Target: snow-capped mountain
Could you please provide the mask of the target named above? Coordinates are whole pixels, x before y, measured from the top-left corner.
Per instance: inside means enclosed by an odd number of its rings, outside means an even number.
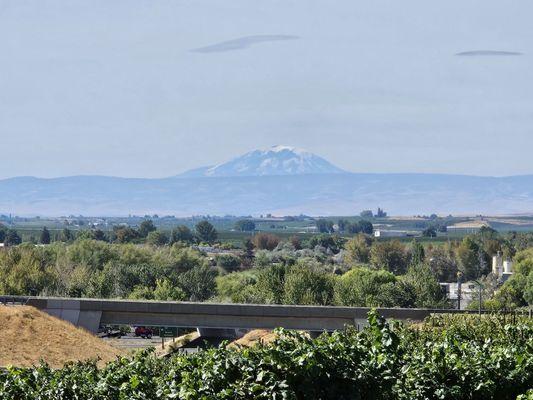
[[[179,177],[218,177],[251,176],[292,175],[315,174],[333,174],[346,172],[324,159],[314,154],[301,149],[287,146],[278,145],[264,150],[255,150],[224,163],[213,166],[194,169],[179,175]]]

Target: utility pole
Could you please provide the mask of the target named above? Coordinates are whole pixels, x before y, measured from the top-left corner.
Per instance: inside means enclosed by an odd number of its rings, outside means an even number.
[[[474,282],[478,285],[479,294],[478,305],[478,310],[479,316],[481,319],[482,305],[482,292],[483,286],[481,282],[481,279],[482,273],[485,269],[486,265],[485,259],[483,257],[483,253],[481,249],[479,251],[479,258],[478,271],[477,278]]]

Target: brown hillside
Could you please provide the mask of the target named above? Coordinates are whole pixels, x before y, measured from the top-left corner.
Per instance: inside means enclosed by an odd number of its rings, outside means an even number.
[[[271,342],[277,338],[276,334],[270,330],[256,329],[249,332],[239,339],[232,342],[229,346],[244,347],[251,347],[258,343],[267,344]]]
[[[99,364],[102,365],[115,359],[117,355],[123,354],[118,350],[112,347],[90,333],[67,322],[51,316],[32,307],[24,306],[0,306],[0,366],[30,366],[38,363],[42,359],[54,367],[61,367],[65,362],[100,358]]]

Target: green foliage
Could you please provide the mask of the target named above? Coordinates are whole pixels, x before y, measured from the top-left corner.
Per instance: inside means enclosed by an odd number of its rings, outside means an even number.
[[[5,233],[3,241],[6,246],[14,246],[18,245],[22,243],[22,240],[17,231],[12,229],[8,229]]]
[[[51,239],[49,230],[45,227],[44,227],[41,233],[40,238],[40,243],[43,244],[50,244]]]
[[[209,243],[210,244],[216,241],[218,234],[216,230],[213,225],[206,220],[204,220],[196,224],[195,228],[196,234],[201,242]]]
[[[52,268],[46,264],[46,254],[36,248],[33,245],[26,244],[16,247],[12,247],[5,251],[0,252],[0,293],[18,295],[26,295],[31,294],[36,295],[46,290],[52,290],[57,286],[58,280]]]
[[[357,223],[358,225],[358,230],[352,233],[362,232],[361,233],[367,234],[369,235],[373,233],[373,225],[370,221],[366,220],[361,220]]]
[[[360,216],[363,218],[373,218],[373,214],[372,210],[363,210],[362,212],[361,210]]]
[[[423,230],[422,235],[423,236],[432,238],[437,237],[437,231],[434,227],[430,226]]]
[[[138,231],[132,228],[128,227],[114,227],[114,228],[113,232],[115,237],[115,241],[118,243],[130,243],[132,242],[139,237],[139,235]]]
[[[405,272],[408,264],[408,256],[405,248],[403,244],[397,240],[390,241],[381,241],[375,242],[371,249],[371,263],[376,267],[393,273],[397,275]]]
[[[428,258],[430,267],[436,276],[439,282],[453,282],[457,281],[458,267],[454,252],[450,245],[446,244],[445,246],[433,248]]]
[[[156,231],[157,228],[155,226],[152,220],[144,220],[140,225],[138,229],[138,233],[141,238],[145,238],[152,232]]]
[[[532,272],[528,275],[524,291],[524,296],[523,294],[524,299],[528,304],[531,308],[533,305],[533,272]]]
[[[169,239],[166,234],[160,231],[152,231],[148,233],[146,242],[151,245],[156,246],[163,246],[169,243]]]
[[[414,295],[409,292],[409,288],[401,284],[393,274],[387,271],[381,270],[374,270],[363,267],[359,267],[351,270],[338,278],[335,287],[335,304],[345,306],[370,307],[390,307],[399,306],[407,307],[412,304]]]
[[[156,282],[156,287],[154,291],[154,300],[171,301],[180,301],[186,299],[186,294],[181,288],[177,286],[173,286],[173,284],[167,279],[158,279]]]
[[[187,243],[193,243],[194,239],[194,236],[192,232],[188,227],[184,225],[181,225],[176,228],[172,230],[171,234],[170,243],[172,244],[180,242]]]
[[[400,278],[412,288],[412,292],[414,295],[414,306],[418,308],[447,308],[449,307],[441,288],[435,276],[430,267],[426,264],[414,264],[409,267],[406,275]]]
[[[345,239],[338,235],[321,234],[315,235],[309,239],[308,244],[309,248],[314,248],[318,246],[330,251],[335,254],[339,252],[343,248],[345,241]]]
[[[315,221],[316,229],[317,227],[318,232],[323,233],[331,233],[335,232],[333,227],[334,225],[332,221],[324,219],[319,219]]]
[[[215,295],[216,285],[215,279],[218,273],[211,267],[206,265],[201,265],[192,268],[179,276],[179,285],[185,294],[188,300],[193,301],[204,301]]]
[[[498,309],[510,309],[533,304],[533,249],[529,249],[517,253],[515,257],[514,273],[495,294],[494,300]]]
[[[479,244],[471,237],[465,237],[461,243],[457,250],[457,255],[459,260],[460,270],[463,274],[465,280],[470,280],[475,279],[479,277],[481,273],[480,266],[480,260],[479,255],[481,250]]]
[[[305,305],[329,305],[333,303],[334,282],[333,277],[322,270],[319,266],[311,264],[299,263],[296,265],[287,267],[287,271],[284,277],[284,283],[282,301],[283,304]]]
[[[369,236],[363,234],[359,234],[345,243],[346,257],[346,261],[351,264],[366,263],[370,262],[370,250],[372,243],[372,238]]]
[[[241,259],[238,257],[232,254],[220,254],[215,257],[216,265],[224,269],[225,271],[230,272],[236,271],[241,265]]]
[[[288,268],[284,265],[274,264],[260,271],[257,279],[257,283],[255,287],[263,303],[272,304],[281,304],[283,300],[285,277]]]
[[[252,237],[252,242],[255,248],[261,250],[274,250],[280,242],[280,238],[278,236],[268,233],[257,233]]]
[[[216,289],[219,301],[229,301],[233,303],[259,303],[254,287],[257,281],[257,271],[251,270],[250,271],[236,272],[231,273],[221,276],[216,276]]]
[[[426,324],[412,328],[396,323],[388,324],[372,311],[368,318],[368,326],[359,332],[353,329],[320,335],[316,340],[302,333],[277,330],[278,337],[273,343],[247,348],[228,348],[223,345],[193,354],[178,354],[168,358],[158,358],[150,351],[143,351],[130,358],[120,358],[99,370],[94,362],[69,364],[60,369],[53,370],[45,364],[30,368],[11,368],[0,374],[0,399],[100,400],[145,399],[237,399],[299,399],[438,400],[516,400],[530,400],[533,383],[533,322],[524,320],[508,323],[496,317],[440,316],[431,317]]]
[[[236,221],[235,225],[235,229],[244,232],[251,232],[255,230],[256,228],[254,221],[246,219],[242,219],[244,220],[240,220]]]
[[[74,240],[75,239],[75,235],[70,229],[66,228],[64,228],[61,232],[59,239],[64,242],[70,242]]]
[[[411,265],[417,265],[425,262],[425,251],[423,245],[415,239],[414,239],[411,246],[411,259],[410,261]]]

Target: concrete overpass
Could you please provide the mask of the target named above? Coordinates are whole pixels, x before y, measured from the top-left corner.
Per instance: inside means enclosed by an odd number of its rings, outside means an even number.
[[[365,324],[369,308],[316,306],[267,305],[202,303],[88,299],[52,298],[38,297],[18,297],[19,301],[96,333],[100,325],[105,324],[113,325],[168,326],[198,328],[204,335],[210,331],[245,329],[271,329],[279,327],[290,329],[317,331],[330,331],[342,329],[348,325],[355,326]],[[433,313],[456,313],[465,311],[417,309],[382,308],[377,311],[386,318],[419,321]]]

